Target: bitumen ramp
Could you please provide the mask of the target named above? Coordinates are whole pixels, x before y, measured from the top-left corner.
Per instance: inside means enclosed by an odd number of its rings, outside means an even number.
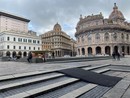
[[[113,76],[110,76],[94,72],[86,70],[79,68],[71,68],[67,69],[59,70],[58,72],[62,73],[70,77],[77,78],[83,81],[96,84],[99,85],[108,87],[112,87],[116,85],[122,78]]]

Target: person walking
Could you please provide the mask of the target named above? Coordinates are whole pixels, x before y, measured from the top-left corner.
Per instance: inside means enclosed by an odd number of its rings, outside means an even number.
[[[42,57],[44,62],[46,62],[45,54],[43,54]]]
[[[55,55],[53,51],[52,54],[52,58],[55,59]]]
[[[122,56],[125,57],[125,53],[123,52],[122,51]]]
[[[30,64],[32,60],[32,54],[33,53],[29,52],[27,60]]]
[[[114,51],[112,54],[113,59],[115,60],[116,59],[115,56],[116,55]]]
[[[120,60],[120,54],[121,53],[117,52],[117,60]]]

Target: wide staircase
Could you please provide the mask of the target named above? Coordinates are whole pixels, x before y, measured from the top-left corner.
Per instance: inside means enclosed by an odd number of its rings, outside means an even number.
[[[98,85],[97,84],[89,83],[82,81],[76,78],[69,77],[64,74],[59,73],[56,71],[47,72],[41,71],[37,71],[33,72],[23,73],[9,75],[3,76],[0,77],[0,98],[100,98],[107,92],[112,88]],[[93,71],[97,73],[109,75],[113,75],[114,72],[110,70],[110,65],[106,64],[107,65],[93,66],[89,66],[79,67],[86,70],[88,70]]]

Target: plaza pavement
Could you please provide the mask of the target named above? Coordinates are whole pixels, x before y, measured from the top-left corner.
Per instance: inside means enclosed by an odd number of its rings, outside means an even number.
[[[20,62],[16,62],[12,61],[4,62],[0,61],[0,76],[5,75],[15,74],[20,73],[25,73],[35,71],[51,71],[61,69],[68,68],[77,67],[91,65],[95,66],[98,65],[110,64],[121,65],[130,65],[130,56],[126,56],[125,58],[121,58],[121,60],[120,61],[111,59],[107,60],[90,61],[82,62],[77,62],[61,63],[46,63],[48,62],[44,63],[36,63]]]

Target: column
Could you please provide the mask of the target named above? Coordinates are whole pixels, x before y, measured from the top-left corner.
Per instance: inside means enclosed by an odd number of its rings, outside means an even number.
[[[111,56],[114,50],[114,48],[111,44],[110,49],[110,50]]]
[[[101,46],[101,51],[102,55],[105,55],[105,47],[103,46]]]
[[[88,56],[88,47],[85,47],[85,55]]]
[[[126,56],[128,54],[127,51],[127,46],[125,44],[124,48],[126,49],[124,49]]]
[[[90,48],[92,48],[92,53],[95,57],[96,53],[96,48],[94,46]]]

